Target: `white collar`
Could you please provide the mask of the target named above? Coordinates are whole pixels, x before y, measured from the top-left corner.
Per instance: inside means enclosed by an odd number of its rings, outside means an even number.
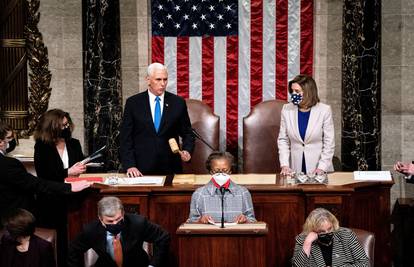
[[[155,102],[155,98],[158,96],[154,95],[148,88],[148,92],[150,103],[154,103]],[[159,97],[161,102],[165,101],[164,100],[165,92],[159,96],[157,97]]]

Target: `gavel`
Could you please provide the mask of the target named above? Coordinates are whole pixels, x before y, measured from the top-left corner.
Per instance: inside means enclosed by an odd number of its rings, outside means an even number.
[[[172,152],[175,153],[179,153],[180,151],[180,149],[175,138],[170,138],[168,141],[170,147]]]

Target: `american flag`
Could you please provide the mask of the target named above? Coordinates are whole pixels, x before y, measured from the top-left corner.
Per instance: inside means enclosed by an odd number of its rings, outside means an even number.
[[[220,118],[220,148],[235,153],[242,148],[242,118],[247,116],[253,106],[265,100],[276,99],[286,100],[288,96],[287,85],[289,80],[300,73],[312,75],[313,65],[313,0],[152,0],[151,5],[152,37],[152,62],[160,62],[167,66],[169,74],[169,82],[167,90],[186,98],[198,99],[209,105]]]

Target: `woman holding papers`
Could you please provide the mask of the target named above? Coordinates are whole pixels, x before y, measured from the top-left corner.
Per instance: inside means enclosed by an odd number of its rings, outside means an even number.
[[[71,176],[77,176],[86,171],[86,166],[80,163],[84,158],[79,140],[71,137],[74,126],[68,113],[58,109],[53,109],[48,111],[42,116],[35,132],[34,137],[36,142],[35,147],[34,159],[36,171],[38,176],[44,179],[63,182],[66,177]]]
[[[354,232],[347,228],[339,227],[338,221],[334,215],[327,210],[322,208],[317,208],[310,213],[303,226],[303,232],[296,237],[296,242],[292,262],[292,266],[296,267],[315,266],[369,266],[369,260],[362,246],[358,241]]]
[[[86,171],[86,166],[80,162],[84,157],[79,140],[71,137],[74,126],[68,113],[58,109],[52,109],[43,114],[40,120],[34,135],[35,141],[34,161],[37,174],[39,178],[63,183],[65,178],[69,176],[78,176]],[[38,198],[38,212],[37,216],[39,225],[44,227],[57,229],[58,235],[58,249],[59,253],[58,258],[58,263],[64,263],[66,250],[66,215],[67,211],[65,198],[47,195],[40,195]]]
[[[210,181],[204,186],[199,188],[193,193],[190,207],[189,222],[210,223],[221,223],[222,212],[224,209],[224,222],[228,223],[232,222],[237,223],[256,222],[251,196],[249,192],[245,187],[235,184],[230,177],[233,161],[233,156],[227,152],[214,152],[207,157],[206,166],[212,177]]]
[[[335,145],[334,138],[334,128],[331,109],[328,105],[321,103],[318,96],[316,84],[312,77],[304,75],[299,75],[289,82],[289,92],[291,96],[291,103],[284,104],[281,114],[280,130],[278,138],[279,159],[281,168],[281,174],[289,174],[293,172],[316,173],[333,171],[332,158],[333,158]]]

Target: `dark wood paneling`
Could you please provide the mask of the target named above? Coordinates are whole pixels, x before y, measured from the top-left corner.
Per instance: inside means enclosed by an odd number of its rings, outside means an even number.
[[[301,232],[303,222],[305,217],[304,210],[305,203],[303,197],[297,194],[267,193],[254,193],[253,196],[254,209],[257,220],[267,222],[269,231],[266,240],[266,247],[267,255],[279,255],[277,256],[268,257],[267,266],[290,266],[290,261],[295,243],[294,236]]]
[[[179,267],[210,267],[215,266],[238,267],[242,266],[255,267],[261,267],[266,266],[265,239],[263,236],[240,236],[236,235],[231,236],[215,235],[200,235],[196,236],[179,236]]]
[[[308,213],[316,207],[323,207],[333,211],[340,220],[340,224],[346,227],[358,228],[374,232],[376,237],[375,258],[375,266],[387,267],[391,266],[390,245],[390,188],[392,183],[375,183],[357,183],[346,186],[332,186],[320,187],[280,185],[248,186],[252,196],[257,220],[267,222],[269,231],[266,237],[266,266],[270,267],[281,266],[291,266],[290,261],[293,254],[295,236],[302,231],[302,226]],[[178,240],[176,233],[177,228],[188,218],[191,195],[197,187],[191,186],[166,186],[162,187],[126,187],[101,190],[100,195],[115,195],[120,197],[127,206],[135,206],[139,209],[141,214],[148,214],[150,220],[160,225],[170,233],[172,238],[170,253],[169,266],[178,267],[179,263],[178,253],[179,249]],[[73,226],[85,223],[86,218],[94,219],[96,215],[93,211],[96,207],[88,203],[100,198],[91,194],[90,199],[84,199],[86,205],[81,205],[74,208],[84,210],[73,213],[85,217],[80,220],[76,216],[69,220],[70,227],[69,231],[79,231],[80,227]],[[195,248],[190,246],[187,253],[191,254]],[[69,233],[70,238],[74,236],[76,232]],[[148,207],[147,211],[144,206]]]
[[[189,211],[189,204],[191,201],[191,196],[192,192],[182,192],[182,194],[164,195],[155,195],[151,197],[150,204],[150,217],[152,221],[160,225],[169,232],[171,236],[171,240],[169,260],[170,266],[178,266],[178,239],[176,235],[176,231],[179,226],[188,219]]]

